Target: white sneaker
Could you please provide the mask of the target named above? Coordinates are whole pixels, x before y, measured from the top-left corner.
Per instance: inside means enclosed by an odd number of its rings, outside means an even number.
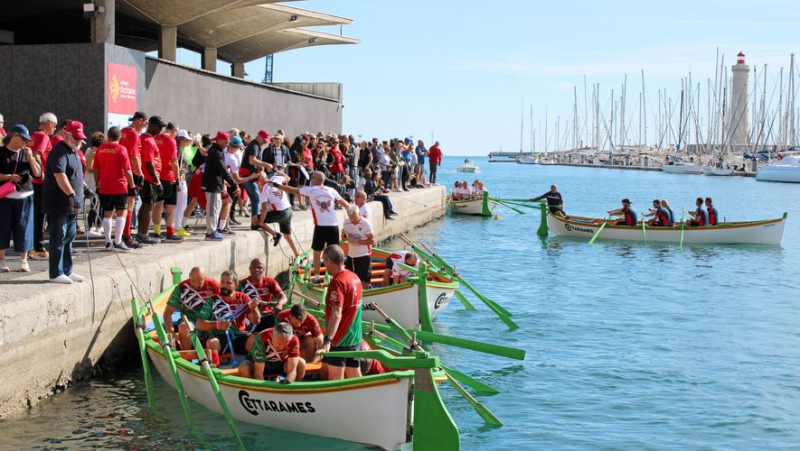
[[[87,231],[86,235],[91,239],[102,238],[106,235],[102,233],[91,229]]]
[[[0,272],[9,272],[11,271],[7,264],[6,264],[5,260],[0,260]]]
[[[26,261],[22,261],[20,267],[20,271],[23,272],[30,272],[30,268],[28,262]]]
[[[63,274],[55,278],[50,279],[50,282],[53,283],[67,284],[71,284],[73,283],[72,279],[68,276]]]
[[[74,273],[73,273],[69,275],[68,278],[75,282],[82,282],[86,279],[82,276],[78,275]]]

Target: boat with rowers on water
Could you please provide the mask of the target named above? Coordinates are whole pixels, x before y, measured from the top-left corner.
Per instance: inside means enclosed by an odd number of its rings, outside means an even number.
[[[451,213],[465,215],[489,217],[493,216],[493,212],[499,203],[495,200],[491,199],[488,192],[484,192],[482,196],[471,199],[461,200],[453,200],[451,195],[448,197],[448,201]]]
[[[384,314],[387,325],[361,323],[369,351],[326,353],[332,356],[376,359],[387,369],[385,373],[333,381],[313,380],[320,371],[321,364],[306,363],[306,373],[311,379],[289,384],[278,382],[279,375],[271,373],[265,381],[241,377],[236,366],[236,357],[230,354],[219,356],[232,363],[211,366],[193,326],[189,326],[195,350],[174,350],[160,317],[170,295],[181,279],[180,269],[173,267],[173,284],[149,302],[142,304],[134,297],[131,302],[133,322],[142,360],[149,405],[156,408],[150,365],[177,391],[190,428],[196,431],[187,399],[191,399],[211,410],[224,415],[241,449],[246,449],[236,426],[236,421],[360,443],[391,450],[411,444],[415,450],[458,450],[460,446],[459,433],[438,392],[437,384],[446,381],[466,398],[486,423],[501,427],[503,423],[467,392],[460,382],[479,392],[495,394],[500,392],[465,374],[442,365],[438,358],[425,351],[415,339],[460,347],[521,360],[526,356],[523,350],[406,329]],[[309,309],[319,319],[324,330],[324,312]],[[396,333],[401,339],[395,339],[381,331]]]
[[[737,222],[722,222],[715,226],[699,227],[690,227],[678,222],[672,227],[643,226],[641,222],[635,226],[614,226],[614,220],[573,216],[568,219],[550,214],[546,214],[548,229],[558,236],[576,237],[590,239],[594,238],[600,228],[604,228],[596,238],[607,240],[618,240],[648,242],[685,243],[706,244],[754,244],[779,245],[782,239],[787,217],[785,212],[782,218],[768,220]]]

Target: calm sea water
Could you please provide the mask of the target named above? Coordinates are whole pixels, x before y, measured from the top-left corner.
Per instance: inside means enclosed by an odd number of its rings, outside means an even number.
[[[449,216],[412,233],[412,238],[430,244],[480,290],[513,312],[521,329],[511,332],[472,296],[478,312],[466,312],[456,300],[435,324],[439,332],[526,349],[527,357],[523,363],[451,348],[433,347],[443,360],[501,390],[501,395],[479,397],[505,424],[503,428],[487,427],[449,387],[441,387],[445,400],[460,429],[463,449],[800,449],[800,281],[796,269],[800,261],[800,185],[761,183],[752,178],[685,176],[649,172],[490,163],[478,157],[482,179],[492,194],[508,198],[537,196],[557,182],[569,214],[596,216],[618,206],[621,197],[630,197],[640,212],[654,198],[668,198],[677,214],[699,196],[713,196],[721,215],[732,221],[774,218],[788,210],[789,219],[782,246],[701,246],[649,245],[599,241],[592,246],[581,240],[536,237],[539,213],[520,215],[499,207],[499,220]],[[79,447],[200,448],[203,442],[187,433],[175,393],[156,377],[159,412],[148,410],[140,370],[132,369],[76,386],[38,405],[28,413],[0,423],[0,448],[61,449]],[[349,443],[241,425],[245,440],[252,449],[364,449]],[[224,419],[193,405],[204,441],[225,448],[232,444]],[[454,171],[464,158],[447,157],[439,180],[449,185],[465,176]]]

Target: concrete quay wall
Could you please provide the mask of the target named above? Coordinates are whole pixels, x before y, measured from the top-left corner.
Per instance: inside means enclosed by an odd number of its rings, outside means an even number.
[[[273,247],[265,234],[241,226],[233,238],[218,242],[207,242],[195,237],[182,244],[163,244],[143,248],[130,254],[120,255],[123,265],[115,255],[102,251],[92,251],[91,278],[89,264],[77,264],[73,271],[86,277],[86,282],[67,285],[48,284],[46,273],[32,274],[2,284],[0,302],[0,418],[19,412],[69,385],[73,381],[83,379],[121,359],[138,359],[131,321],[130,301],[134,285],[142,296],[153,296],[171,284],[170,268],[179,266],[185,276],[193,266],[203,266],[210,276],[217,278],[223,270],[234,269],[241,275],[246,275],[250,260],[259,257],[266,259],[267,274],[275,276],[288,269],[290,250],[283,240],[279,247]],[[375,215],[373,223],[377,240],[385,240],[443,216],[445,209],[445,189],[441,185],[426,189],[418,189],[390,196],[399,214],[394,221],[383,219],[381,202],[370,203]],[[313,225],[310,211],[294,213],[293,228],[303,250],[310,247]],[[339,211],[340,225],[345,216],[345,211]]]

